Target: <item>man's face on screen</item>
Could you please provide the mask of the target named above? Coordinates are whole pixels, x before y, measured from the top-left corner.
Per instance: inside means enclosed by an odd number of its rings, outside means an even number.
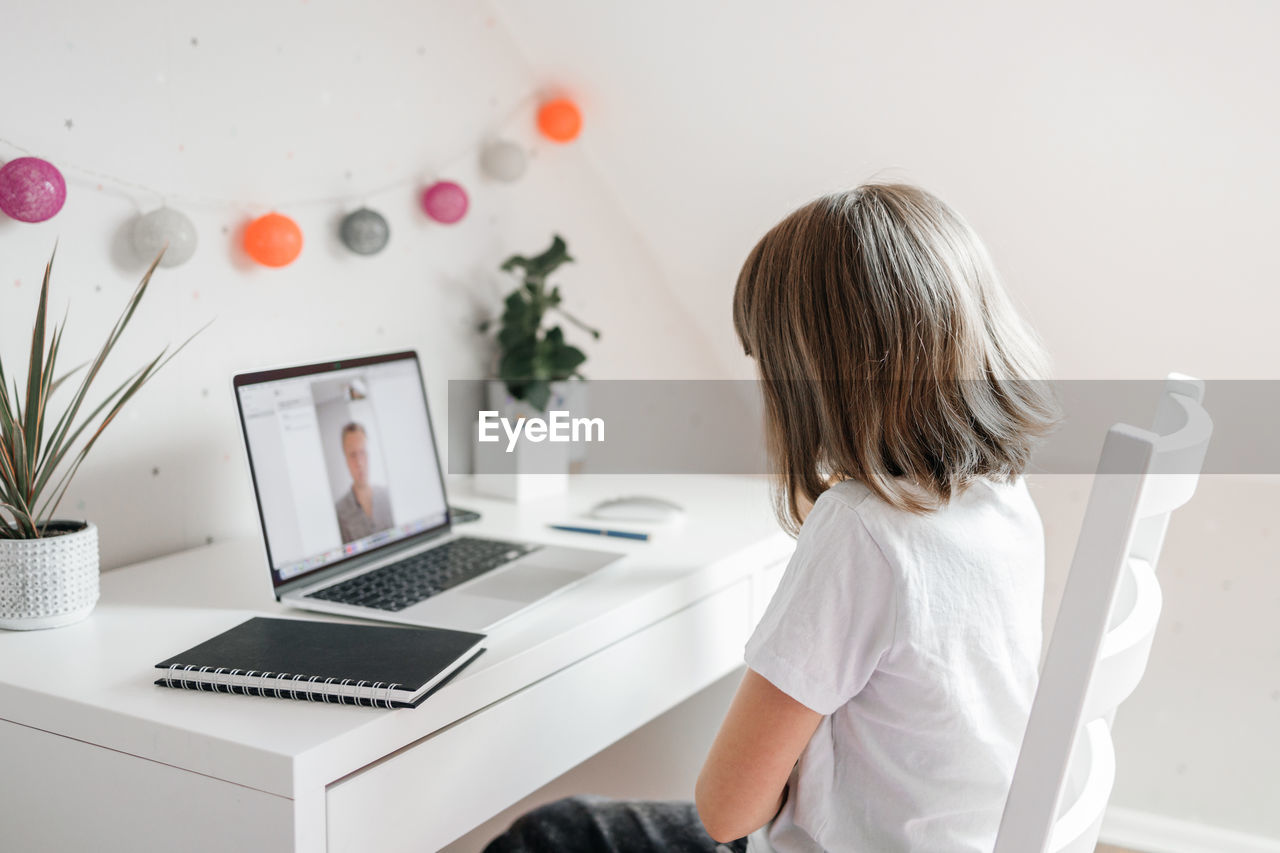
[[[346,434],[343,438],[343,451],[354,486],[362,487],[367,484],[368,474],[368,456],[366,446],[366,437],[364,433],[359,431],[353,431]]]

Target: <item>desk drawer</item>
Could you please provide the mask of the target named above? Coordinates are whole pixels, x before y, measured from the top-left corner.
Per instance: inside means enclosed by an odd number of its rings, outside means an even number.
[[[0,850],[16,853],[39,851],[189,851],[193,853],[221,853],[225,851],[280,851],[293,849],[295,836],[293,802],[287,798],[0,719]]]
[[[742,649],[750,629],[751,579],[745,579],[603,649],[589,657],[555,673],[429,737],[330,786],[327,791],[328,850],[332,853],[364,850],[425,852],[436,850],[728,673],[742,662]]]

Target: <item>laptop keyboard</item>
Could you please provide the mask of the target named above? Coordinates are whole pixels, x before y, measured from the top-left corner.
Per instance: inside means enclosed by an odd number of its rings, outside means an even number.
[[[408,558],[311,593],[306,597],[390,611],[398,611],[478,576],[534,550],[538,547],[485,539],[460,537]]]

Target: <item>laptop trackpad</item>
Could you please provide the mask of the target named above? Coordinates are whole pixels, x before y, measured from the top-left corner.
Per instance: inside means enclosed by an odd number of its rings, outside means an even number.
[[[519,602],[532,602],[582,578],[584,574],[575,571],[541,567],[521,566],[476,581],[458,592],[467,595],[477,595]]]

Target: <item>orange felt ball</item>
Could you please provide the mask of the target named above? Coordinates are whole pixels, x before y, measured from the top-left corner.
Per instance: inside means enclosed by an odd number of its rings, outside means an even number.
[[[561,143],[570,142],[579,135],[582,125],[582,117],[578,106],[566,97],[545,102],[540,108],[537,115],[537,122],[540,132],[549,139]]]
[[[266,266],[279,267],[287,265],[296,259],[301,252],[303,240],[301,229],[290,217],[276,213],[269,213],[250,222],[245,231],[243,244],[246,252],[257,262]]]

